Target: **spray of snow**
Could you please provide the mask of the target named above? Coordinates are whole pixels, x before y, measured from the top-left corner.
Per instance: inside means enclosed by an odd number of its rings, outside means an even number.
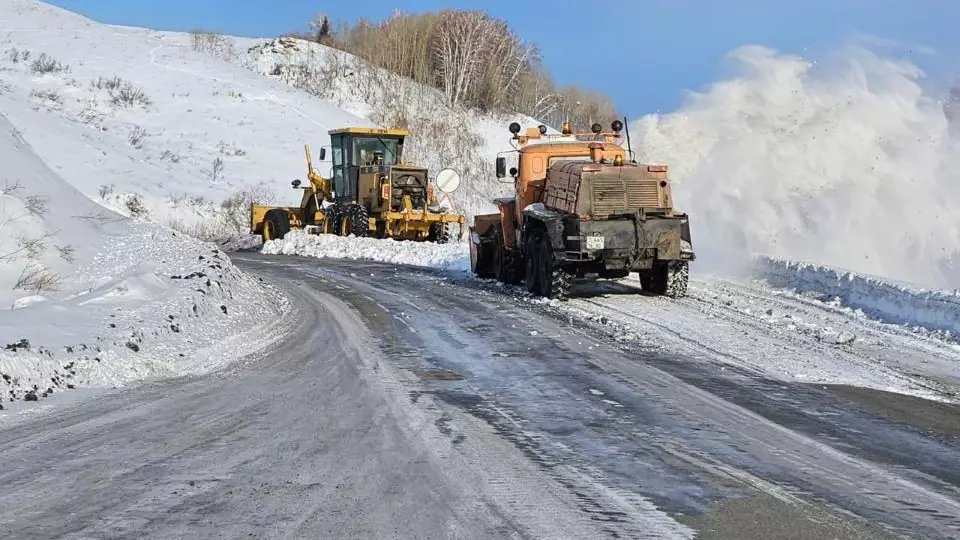
[[[309,234],[302,231],[291,231],[281,239],[267,241],[260,251],[265,254],[274,254],[293,255],[320,258],[364,260],[442,269],[454,271],[469,271],[469,262],[466,243],[439,244],[431,242],[400,241],[389,239],[342,237],[326,234]]]
[[[937,287],[960,286],[960,268],[953,262],[960,251],[960,223],[951,214],[960,203],[960,190],[954,177],[960,163],[958,140],[950,132],[947,115],[937,98],[924,92],[919,82],[923,74],[913,65],[857,48],[846,49],[826,62],[816,63],[754,45],[730,53],[736,74],[693,96],[682,109],[670,114],[645,116],[630,124],[638,159],[669,164],[676,183],[676,204],[690,213],[694,243],[700,256],[696,266],[703,270],[731,273],[747,270],[755,253],[801,260]]]

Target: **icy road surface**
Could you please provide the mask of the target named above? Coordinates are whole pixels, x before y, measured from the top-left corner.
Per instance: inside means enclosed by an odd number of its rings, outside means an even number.
[[[297,301],[290,337],[268,356],[241,361],[224,372],[110,393],[0,427],[0,538],[178,537],[525,538],[879,539],[896,537],[953,538],[960,536],[960,411],[948,404],[864,388],[785,381],[727,363],[704,361],[726,346],[708,332],[676,344],[660,331],[667,348],[628,347],[607,335],[609,327],[572,316],[570,311],[505,294],[496,287],[433,270],[373,262],[236,254],[237,265],[276,281]],[[741,332],[747,329],[736,317],[718,321]],[[631,311],[612,302],[599,302],[616,313]]]

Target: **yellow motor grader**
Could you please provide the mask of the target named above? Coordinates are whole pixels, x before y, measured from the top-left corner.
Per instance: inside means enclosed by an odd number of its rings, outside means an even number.
[[[291,230],[303,230],[315,234],[332,234],[342,236],[365,236],[445,243],[450,239],[449,224],[458,223],[458,238],[462,238],[465,216],[445,211],[437,202],[435,187],[448,196],[459,188],[460,175],[452,169],[442,169],[431,182],[427,169],[402,161],[404,140],[408,135],[407,130],[349,127],[330,131],[332,155],[332,178],[325,178],[314,169],[309,146],[305,146],[308,184],[303,185],[300,179],[292,180],[292,187],[304,191],[299,207],[279,207],[253,204],[251,208],[250,232],[261,235],[264,241],[282,238]],[[321,148],[319,158],[324,162],[327,148]]]

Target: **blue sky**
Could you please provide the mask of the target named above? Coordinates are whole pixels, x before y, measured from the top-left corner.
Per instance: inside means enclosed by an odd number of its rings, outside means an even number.
[[[689,0],[610,0],[595,4],[574,0],[530,1],[504,0],[405,0],[358,2],[313,2],[301,0],[53,0],[55,4],[103,22],[170,30],[187,30],[199,27],[242,36],[274,36],[287,31],[306,29],[306,23],[321,9],[333,19],[384,18],[393,10],[423,11],[446,7],[484,9],[495,16],[508,20],[522,38],[540,44],[548,66],[560,84],[573,83],[607,92],[630,118],[658,110],[669,113],[681,104],[686,90],[701,90],[720,75],[724,54],[743,44],[761,44],[788,52],[814,56],[866,35],[894,42],[883,47],[882,52],[906,57],[922,67],[934,83],[943,83],[960,70],[960,0]]]

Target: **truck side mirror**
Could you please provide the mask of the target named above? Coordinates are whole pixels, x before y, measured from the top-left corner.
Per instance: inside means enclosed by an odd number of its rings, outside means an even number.
[[[497,178],[504,178],[506,175],[506,162],[504,157],[496,157],[496,174]]]
[[[297,179],[294,179],[291,183],[292,187],[295,188],[299,188],[299,187],[301,184],[301,180]]]
[[[326,149],[325,147],[321,147],[319,153],[319,160],[324,162],[326,154]]]
[[[518,169],[514,167],[512,167],[509,172],[510,176],[515,178],[518,174]]]

